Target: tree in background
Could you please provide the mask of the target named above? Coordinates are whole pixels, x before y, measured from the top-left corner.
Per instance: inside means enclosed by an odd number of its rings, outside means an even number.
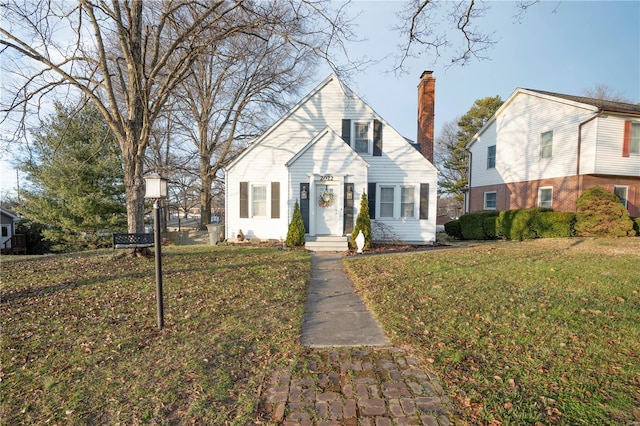
[[[33,145],[28,159],[19,166],[25,172],[30,186],[22,192],[18,212],[34,223],[47,226],[42,232],[47,240],[55,244],[54,249],[62,251],[64,245],[95,246],[98,242],[99,233],[121,229],[126,223],[125,192],[121,159],[118,147],[118,142],[96,107],[88,103],[80,108],[73,108],[56,103],[54,113],[41,123],[40,129],[33,133]]]
[[[118,141],[122,157],[129,233],[141,233],[144,229],[144,191],[145,155],[153,126],[179,85],[191,74],[194,61],[217,45],[235,37],[264,38],[265,34],[282,34],[288,45],[298,49],[311,48],[314,53],[332,63],[329,53],[335,47],[344,50],[344,41],[350,36],[348,18],[343,12],[344,7],[321,0],[306,0],[296,3],[272,1],[158,1],[128,0],[63,2],[58,0],[25,1],[7,0],[1,3],[0,43],[2,50],[3,91],[11,95],[0,98],[0,123],[15,125],[14,140],[23,138],[29,117],[51,98],[79,92],[98,110]],[[288,8],[290,13],[274,15],[273,3]],[[289,37],[291,27],[300,31]]]
[[[360,231],[362,231],[365,238],[365,244],[363,249],[370,249],[372,244],[372,238],[371,223],[368,199],[366,193],[362,192],[361,201],[359,211],[354,228],[351,234],[350,242],[352,247],[357,247],[356,239]]]
[[[435,155],[436,165],[440,171],[440,176],[438,192],[442,194],[448,194],[452,196],[459,202],[464,201],[464,190],[468,184],[468,163],[469,157],[466,145],[471,139],[486,123],[494,114],[503,103],[499,95],[476,100],[468,112],[455,121],[445,123],[441,135],[436,142],[436,151]]]

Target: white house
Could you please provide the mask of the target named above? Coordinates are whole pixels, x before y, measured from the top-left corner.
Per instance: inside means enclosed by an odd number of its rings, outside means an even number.
[[[421,153],[419,148],[401,135],[335,76],[331,74],[256,140],[225,169],[226,238],[234,238],[241,229],[246,237],[276,240],[285,239],[296,200],[300,205],[306,231],[307,248],[313,249],[311,242],[325,236],[340,242],[336,249],[347,248],[347,237],[351,232],[359,210],[361,194],[366,193],[368,198],[373,232],[385,228],[386,237],[417,244],[434,243],[436,230],[437,170]],[[435,80],[430,72],[424,72],[419,87],[430,92],[430,96],[423,96],[432,104],[425,106],[433,128],[433,95]],[[424,151],[433,155],[433,134],[420,137]],[[422,124],[419,128],[428,128],[430,124]]]
[[[538,206],[550,207],[558,211],[576,211],[576,201],[585,189],[598,185],[607,188],[618,195],[632,216],[640,216],[640,105],[608,101],[528,89],[518,88],[468,144],[470,156],[469,189],[466,200],[466,212],[488,209],[505,210]]]

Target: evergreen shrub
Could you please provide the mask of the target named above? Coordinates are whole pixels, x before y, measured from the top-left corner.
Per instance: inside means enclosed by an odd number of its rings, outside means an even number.
[[[499,216],[488,216],[490,217],[485,217],[483,225],[484,232],[487,239],[496,239],[500,237],[501,233],[499,227]]]
[[[555,238],[570,237],[575,235],[575,229],[574,229],[576,217],[575,213],[569,212],[541,212],[535,216],[532,222],[533,226],[533,230],[538,237],[547,238]]]
[[[368,201],[366,193],[363,192],[361,198],[359,211],[353,231],[351,232],[350,243],[352,247],[357,247],[356,239],[361,229],[366,240],[363,249],[371,249],[372,240],[371,221],[370,217]]]
[[[484,229],[484,222],[487,217],[491,217],[498,216],[499,212],[491,210],[484,211],[479,211],[465,214],[460,217],[461,232],[464,239],[475,240],[483,240],[489,238]]]
[[[459,239],[463,239],[463,238],[460,221],[456,219],[448,222],[444,224],[444,228],[447,235],[454,238]]]
[[[637,218],[632,218],[633,222],[633,230],[635,231],[635,235],[640,237],[640,217],[635,217]]]
[[[635,234],[632,221],[627,210],[614,193],[599,186],[595,186],[584,191],[577,201],[577,209],[575,229],[578,235],[583,236],[620,237],[631,236]]]
[[[294,210],[291,222],[289,225],[286,240],[286,245],[289,247],[297,247],[304,246],[305,242],[305,231],[304,224],[299,205],[297,199],[294,206]]]

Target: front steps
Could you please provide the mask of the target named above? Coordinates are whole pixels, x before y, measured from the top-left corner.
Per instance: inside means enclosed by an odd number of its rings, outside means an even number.
[[[323,251],[340,252],[348,250],[348,237],[344,236],[305,236],[305,249],[310,251],[317,252]]]

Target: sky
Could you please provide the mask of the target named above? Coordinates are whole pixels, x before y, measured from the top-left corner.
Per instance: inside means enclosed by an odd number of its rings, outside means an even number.
[[[605,84],[615,92],[636,103],[640,103],[640,1],[553,1],[541,2],[529,8],[522,20],[518,22],[513,18],[518,11],[514,1],[490,1],[486,3],[491,8],[478,25],[498,42],[484,54],[490,59],[481,61],[473,60],[465,66],[451,66],[450,60],[444,56],[434,64],[434,57],[427,54],[406,63],[406,73],[399,77],[390,71],[394,64],[393,56],[400,41],[398,34],[391,28],[398,23],[394,15],[402,7],[403,1],[355,1],[351,7],[354,12],[359,11],[355,33],[362,41],[348,45],[352,57],[366,56],[380,61],[350,75],[347,85],[362,98],[393,127],[406,137],[415,141],[417,125],[417,85],[422,71],[431,70],[436,79],[435,122],[435,135],[437,139],[444,124],[466,113],[477,99],[498,95],[505,100],[519,87],[583,96],[585,90],[592,89],[598,84]],[[12,169],[10,159],[5,156],[0,162],[0,193],[16,189],[16,172]],[[330,74],[329,67],[320,67],[310,85],[309,91]]]

